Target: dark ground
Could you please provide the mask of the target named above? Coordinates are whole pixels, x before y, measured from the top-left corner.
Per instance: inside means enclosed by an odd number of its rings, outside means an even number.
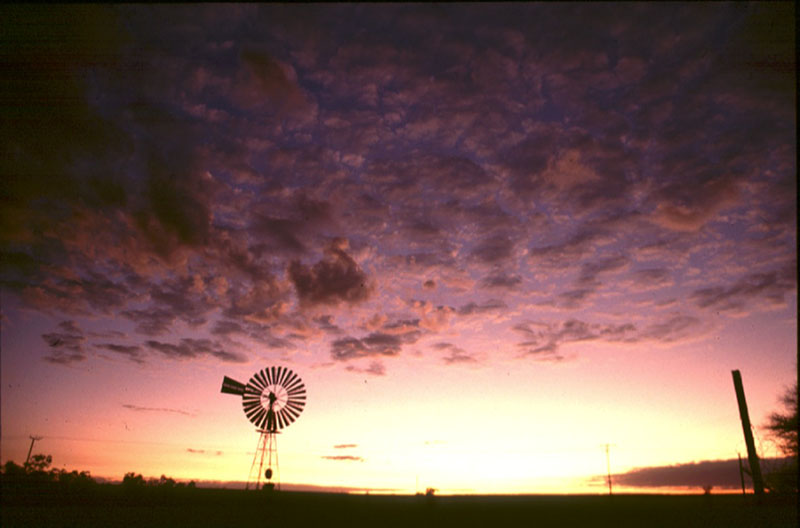
[[[433,526],[486,527],[507,526],[566,527],[571,526],[594,527],[797,527],[796,497],[768,497],[758,506],[752,496],[731,495],[693,496],[631,495],[597,496],[459,496],[446,497],[355,495],[289,492],[264,492],[212,489],[126,490],[119,486],[103,485],[81,494],[64,495],[28,494],[2,497],[2,527],[144,527],[153,526],[186,527],[213,526],[259,527],[396,526],[410,527]]]

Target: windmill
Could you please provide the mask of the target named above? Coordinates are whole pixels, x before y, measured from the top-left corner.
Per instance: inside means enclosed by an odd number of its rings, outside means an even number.
[[[256,490],[260,486],[262,471],[266,457],[267,467],[263,474],[266,478],[265,489],[273,489],[275,485],[271,481],[273,475],[272,464],[278,469],[277,438],[280,429],[285,428],[297,419],[305,406],[306,393],[304,384],[299,376],[288,368],[271,366],[257,371],[245,385],[225,375],[221,389],[221,393],[240,395],[244,412],[248,419],[257,427],[256,431],[260,434],[256,450],[251,467],[246,488],[248,488],[257,462],[258,466],[256,481]]]

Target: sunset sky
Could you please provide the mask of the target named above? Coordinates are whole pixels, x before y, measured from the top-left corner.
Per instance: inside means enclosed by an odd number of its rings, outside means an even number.
[[[735,458],[746,453],[730,372],[740,369],[762,456],[778,455],[762,427],[797,374],[796,118],[794,4],[704,4],[224,5],[0,8],[2,72],[0,141],[0,285],[2,297],[2,461],[24,462],[32,434],[41,436],[33,451],[52,455],[54,466],[118,480],[127,472],[208,481],[246,481],[258,437],[236,396],[219,393],[223,375],[244,382],[266,365],[284,365],[300,375],[309,391],[305,411],[279,435],[280,482],[408,493],[434,486],[442,493],[604,493],[608,443],[612,472]]]

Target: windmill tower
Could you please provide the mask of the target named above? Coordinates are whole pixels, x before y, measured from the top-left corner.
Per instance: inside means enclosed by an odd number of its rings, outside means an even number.
[[[222,393],[240,395],[244,412],[247,417],[257,428],[259,438],[247,482],[248,490],[256,466],[258,467],[255,479],[256,490],[260,488],[262,472],[265,462],[267,469],[262,473],[266,479],[264,489],[273,489],[276,485],[272,482],[273,464],[278,471],[277,435],[281,429],[293,423],[303,410],[306,399],[305,387],[300,377],[288,368],[271,366],[258,371],[244,384],[225,376],[221,388]],[[278,478],[278,490],[280,486]]]

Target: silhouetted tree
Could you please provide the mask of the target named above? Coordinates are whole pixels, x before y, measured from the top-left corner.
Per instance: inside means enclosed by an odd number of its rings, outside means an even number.
[[[798,457],[798,388],[797,383],[792,387],[788,388],[781,398],[781,401],[785,408],[785,412],[775,412],[770,415],[766,428],[781,450],[787,456]]]
[[[136,474],[133,472],[127,472],[123,478],[122,483],[123,488],[131,490],[143,488],[146,484],[142,475],[140,474]]]
[[[765,427],[773,440],[787,458],[786,462],[766,475],[766,484],[772,491],[797,493],[798,487],[798,387],[796,382],[793,387],[788,388],[780,399],[784,407],[784,412],[773,412],[769,417],[768,422]]]
[[[36,454],[31,456],[24,466],[27,473],[47,473],[52,462],[52,455]]]
[[[98,485],[87,471],[68,471],[61,469],[51,469],[52,455],[36,454],[29,458],[24,465],[20,466],[11,461],[7,461],[2,468],[2,484],[3,500],[16,501],[21,501],[28,504],[35,504],[50,500],[73,500],[80,496],[81,500],[94,495],[97,490]]]

